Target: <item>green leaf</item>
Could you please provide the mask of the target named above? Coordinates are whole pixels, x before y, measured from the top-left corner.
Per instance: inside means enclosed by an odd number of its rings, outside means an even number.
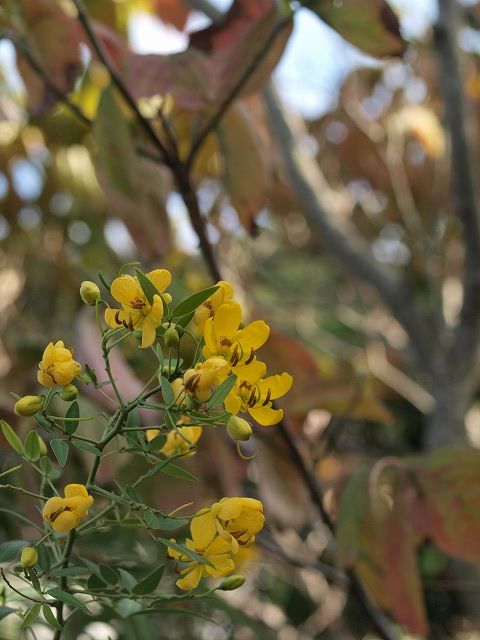
[[[28,611],[25,616],[19,628],[21,630],[27,629],[35,620],[38,616],[41,608],[41,604],[34,604]]]
[[[161,295],[153,283],[150,281],[145,273],[137,268],[134,269],[134,270],[139,283],[149,303],[152,304],[154,295]]]
[[[379,57],[402,55],[405,50],[405,43],[401,37],[398,18],[385,0],[344,0],[340,3],[329,0],[316,0],[305,4],[325,22],[345,39],[372,56]]]
[[[50,575],[58,577],[67,576],[74,576],[79,575],[85,572],[85,568],[72,566],[72,567],[63,568],[55,569]]]
[[[192,311],[192,312],[181,317],[176,320],[176,324],[181,326],[184,328],[186,328],[192,319],[194,315],[195,311]]]
[[[27,435],[24,441],[24,451],[26,456],[28,460],[33,461],[37,461],[40,457],[40,446],[39,437],[36,431],[31,430]]]
[[[101,455],[101,451],[95,446],[90,443],[83,441],[78,440],[73,438],[72,443],[72,444],[79,449],[89,452],[96,455]]]
[[[64,424],[66,432],[70,435],[74,434],[78,427],[79,421],[78,419],[80,415],[79,405],[76,400],[71,403],[65,415],[66,420],[65,420]]]
[[[127,571],[121,568],[116,569],[118,570],[120,577],[120,581],[122,585],[127,591],[131,591],[138,581]]]
[[[197,292],[188,297],[175,306],[172,313],[172,317],[177,318],[185,316],[193,312],[214,293],[220,288],[216,285]]]
[[[235,384],[237,379],[236,375],[232,373],[217,387],[210,398],[207,403],[207,409],[209,409],[222,405],[225,400],[230,392],[233,388]]]
[[[127,598],[121,598],[117,604],[116,609],[122,618],[126,618],[137,613],[142,609],[142,605],[138,602],[134,600]]]
[[[55,456],[62,469],[65,465],[67,460],[69,449],[69,445],[67,441],[58,439],[53,439],[50,441],[50,445]]]
[[[148,509],[144,514],[144,519],[147,525],[151,529],[166,530],[174,530],[182,527],[188,524],[188,520],[184,519],[180,519],[158,516]]]
[[[111,88],[107,87],[103,92],[101,96],[93,129],[93,133],[97,149],[97,159],[98,168],[105,176],[110,185],[124,195],[131,199],[135,197],[135,185],[132,179],[133,171],[136,161],[135,149],[128,126]]]
[[[208,559],[178,543],[163,538],[159,538],[156,540],[163,545],[168,548],[169,547],[175,550],[188,557],[197,563],[206,565],[213,566]]]
[[[51,563],[50,562],[50,556],[48,550],[45,545],[46,544],[41,543],[41,544],[37,546],[38,558],[38,563],[41,568],[44,572],[48,574],[50,570]]]
[[[7,442],[17,453],[22,454],[23,452],[23,445],[21,441],[16,434],[10,425],[4,420],[0,420],[0,426],[4,436]]]
[[[28,542],[20,540],[11,540],[0,544],[0,564],[12,561],[19,556],[20,551],[26,546],[28,546]]]
[[[161,375],[160,382],[163,398],[165,403],[170,406],[174,403],[175,399],[175,394],[173,389],[170,383],[165,376]]]
[[[41,414],[35,414],[33,417],[40,427],[41,427],[50,435],[55,435],[55,432],[51,421]]]
[[[170,463],[169,465],[162,467],[161,472],[166,475],[176,478],[192,482],[199,482],[199,478],[194,475],[176,464]]]
[[[17,612],[17,609],[15,609],[8,607],[0,606],[0,620],[1,620],[11,614]]]
[[[48,624],[53,628],[58,630],[62,630],[62,627],[56,618],[50,606],[45,603],[42,607],[42,612],[45,619]]]
[[[158,585],[163,575],[165,567],[164,564],[153,571],[144,578],[137,583],[132,589],[132,593],[136,595],[143,595],[152,593]]]
[[[71,594],[60,589],[56,588],[51,588],[46,593],[52,597],[70,606],[81,609],[88,613],[86,606],[77,598]]]
[[[102,579],[108,584],[114,585],[118,583],[119,579],[119,575],[115,569],[106,565],[101,564],[99,567],[99,571]]]
[[[51,462],[48,456],[42,456],[39,461],[39,466],[42,472],[46,477],[50,477],[51,473],[52,473],[53,467]]]
[[[159,434],[152,440],[148,443],[148,451],[153,452],[160,451],[164,446],[166,442],[167,438],[167,436],[163,434]]]

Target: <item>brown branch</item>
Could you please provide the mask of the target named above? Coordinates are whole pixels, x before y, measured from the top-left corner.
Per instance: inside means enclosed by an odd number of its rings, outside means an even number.
[[[422,370],[432,371],[434,367],[435,353],[435,337],[417,308],[409,283],[381,266],[370,257],[370,248],[352,233],[347,234],[336,227],[326,206],[318,186],[319,169],[316,161],[303,153],[298,144],[298,133],[293,131],[278,97],[272,88],[266,88],[263,93],[269,112],[269,120],[274,138],[277,142],[291,183],[299,199],[307,222],[318,237],[322,239],[325,249],[331,253],[350,274],[363,280],[376,290],[382,300],[390,309],[394,316],[402,325],[409,336],[415,352],[417,363]]]
[[[480,340],[480,270],[479,266],[480,246],[480,196],[477,179],[479,169],[471,145],[472,133],[469,129],[470,116],[464,93],[464,82],[461,72],[461,63],[457,39],[459,23],[459,7],[457,2],[452,0],[439,0],[438,5],[439,15],[434,30],[434,38],[438,61],[438,73],[444,100],[446,123],[450,133],[451,143],[453,196],[458,215],[463,225],[465,260],[463,282],[464,296],[459,325],[456,330],[454,352],[458,365],[464,364],[467,375],[471,367],[477,365]]]

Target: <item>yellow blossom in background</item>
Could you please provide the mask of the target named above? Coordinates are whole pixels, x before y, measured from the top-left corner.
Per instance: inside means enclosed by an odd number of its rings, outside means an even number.
[[[64,498],[57,496],[51,498],[45,503],[43,511],[43,518],[48,521],[54,530],[60,532],[66,532],[76,528],[81,520],[88,514],[88,510],[91,506],[93,502],[93,497],[89,495],[84,485],[78,484],[68,484],[64,490]]]
[[[247,412],[260,424],[264,426],[271,426],[278,423],[283,417],[283,410],[272,408],[272,401],[285,395],[290,389],[292,385],[293,379],[291,375],[285,372],[280,375],[275,375],[261,379],[254,383],[249,382],[245,380],[238,380],[236,384],[227,397],[224,404],[227,411],[235,415],[241,412]]]
[[[72,350],[65,347],[63,341],[59,341],[54,344],[50,343],[46,348],[39,366],[39,370],[37,374],[37,378],[40,383],[47,387],[52,387],[56,384],[63,385],[69,384],[81,372],[81,365],[73,359],[73,354]]]
[[[163,303],[160,295],[154,294],[152,304],[149,303],[136,277],[128,275],[122,275],[114,280],[111,285],[111,295],[118,302],[122,304],[122,310],[111,308],[105,309],[105,320],[109,327],[115,328],[122,326],[131,330],[140,330],[142,335],[141,347],[145,348],[152,345],[156,337],[156,329],[160,326],[163,315]],[[171,275],[169,271],[164,269],[157,269],[146,274],[151,283],[155,286],[159,294],[163,294],[166,288],[170,285]],[[170,300],[169,293],[164,295]]]
[[[203,332],[205,324],[208,319],[213,317],[219,306],[232,298],[233,294],[233,286],[229,283],[224,281],[220,281],[216,283],[219,287],[216,292],[198,307],[193,318],[194,322],[200,331]]]
[[[185,372],[183,380],[185,391],[190,395],[194,396],[198,401],[203,402],[207,401],[216,386],[218,386],[228,375],[231,368],[224,358],[218,357],[211,357],[200,363],[197,363],[194,368],[189,369]]]
[[[423,105],[407,105],[389,117],[388,126],[389,130],[393,135],[402,136],[406,133],[414,136],[424,148],[427,155],[433,158],[440,158],[445,154],[446,142],[444,130],[435,112],[431,109]]]
[[[168,551],[169,556],[187,565],[179,571],[181,576],[175,583],[181,590],[190,590],[196,588],[203,576],[220,577],[233,573],[235,566],[232,556],[232,546],[227,540],[217,534],[207,522],[205,527],[205,521],[199,517],[192,519],[190,526],[192,538],[186,540],[185,547],[201,555],[210,562],[210,565],[201,564],[169,546]]]
[[[262,320],[254,321],[243,328],[239,329],[242,318],[242,311],[240,305],[232,300],[219,306],[216,311],[214,316],[205,322],[204,331],[205,345],[203,349],[204,358],[219,356],[225,359],[230,365],[234,373],[240,378],[251,381],[256,381],[264,375],[266,368],[264,363],[256,360],[255,351],[267,341],[270,331],[268,325]]]
[[[255,535],[262,530],[265,520],[263,513],[263,504],[258,500],[252,498],[238,497],[227,497],[212,505],[209,511],[199,515],[192,519],[192,524],[213,536],[216,532],[231,544],[233,553],[237,552],[240,547],[250,546],[255,540]]]
[[[160,450],[165,456],[169,457],[179,453],[185,452],[198,441],[202,433],[202,427],[193,425],[191,426],[182,426],[178,427],[178,430],[172,430],[168,433],[166,443]],[[149,442],[162,432],[157,429],[149,429],[146,433],[146,437]],[[189,455],[192,455],[196,452],[193,452]]]

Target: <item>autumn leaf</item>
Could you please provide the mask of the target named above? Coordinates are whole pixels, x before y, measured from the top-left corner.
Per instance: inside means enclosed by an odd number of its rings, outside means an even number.
[[[317,0],[313,2],[309,2],[307,6],[325,22],[345,39],[360,49],[375,57],[399,56],[405,52],[405,43],[401,36],[398,18],[385,0],[343,0],[339,2],[335,0]]]

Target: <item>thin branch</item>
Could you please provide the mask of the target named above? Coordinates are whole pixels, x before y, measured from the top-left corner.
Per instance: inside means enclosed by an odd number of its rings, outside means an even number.
[[[457,2],[452,0],[438,0],[438,20],[434,29],[434,37],[438,60],[438,74],[443,95],[446,121],[451,138],[453,196],[458,215],[462,222],[465,250],[465,261],[463,281],[464,297],[459,325],[456,332],[454,348],[458,363],[467,362],[467,370],[476,363],[480,339],[480,274],[478,258],[480,254],[480,196],[477,179],[478,168],[471,144],[472,133],[469,129],[470,118],[464,93],[464,82],[461,72],[461,63],[457,41],[459,22],[459,7]]]
[[[5,582],[10,588],[10,589],[16,593],[21,596],[21,597],[39,604],[43,604],[45,602],[31,597],[24,594],[18,590],[10,583],[5,574],[3,568],[2,569],[1,567],[0,572]]]
[[[419,366],[424,370],[430,371],[434,368],[433,363],[435,356],[435,341],[432,330],[427,324],[417,309],[409,283],[383,268],[369,256],[370,250],[357,236],[340,231],[333,223],[318,188],[319,169],[315,160],[304,154],[298,144],[299,133],[293,131],[279,99],[272,88],[266,88],[263,93],[269,112],[269,119],[274,137],[277,142],[291,182],[300,201],[308,224],[322,240],[325,248],[342,263],[349,273],[363,280],[378,292],[382,300],[390,309],[395,317],[403,326],[411,340]]]

